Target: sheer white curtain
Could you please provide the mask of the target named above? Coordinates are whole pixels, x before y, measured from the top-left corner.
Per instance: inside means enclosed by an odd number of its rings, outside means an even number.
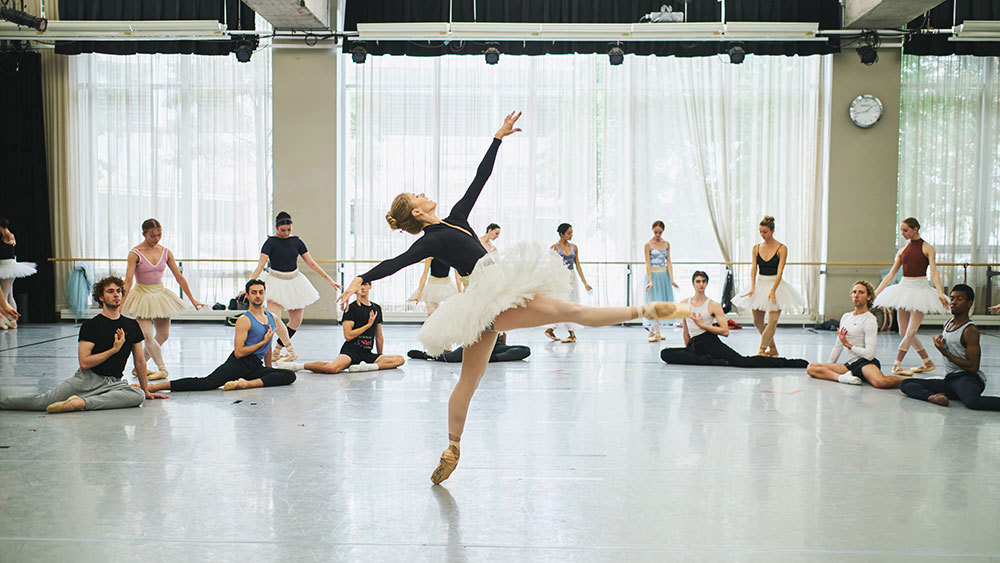
[[[152,217],[163,223],[163,243],[176,257],[211,259],[255,258],[269,225],[271,189],[271,52],[266,49],[257,52],[250,63],[240,64],[232,57],[173,55],[114,56],[94,54],[71,57],[69,116],[73,138],[69,142],[71,246],[74,256],[125,258],[130,248],[141,241],[141,222]],[[195,294],[205,303],[228,302],[253,266],[234,262],[186,262],[182,266]],[[110,271],[123,276],[125,263],[97,264],[98,274]],[[167,276],[164,283],[173,284],[172,276]]]
[[[912,215],[922,223],[921,236],[936,247],[938,262],[1000,262],[1000,108],[1000,58],[963,56],[935,57],[904,56],[902,63],[898,213],[900,220]],[[969,267],[967,283],[979,292],[986,285],[985,268]],[[944,285],[954,285],[965,280],[963,267],[941,268]],[[983,299],[977,299],[977,312],[986,305]]]
[[[606,56],[570,55],[531,57],[501,57],[500,65],[486,66],[479,57],[371,57],[361,66],[345,61],[346,113],[344,124],[346,180],[342,188],[345,258],[383,258],[401,252],[414,237],[390,232],[383,218],[392,198],[401,191],[426,192],[447,211],[468,184],[504,112],[523,109],[522,132],[502,145],[495,171],[473,215],[471,225],[481,230],[491,221],[503,228],[498,246],[529,238],[548,245],[556,241],[555,227],[562,222],[572,223],[583,261],[640,261],[652,220],[664,220],[675,261],[747,260],[760,217],[765,213],[779,217],[781,239],[791,247],[791,260],[818,259],[820,242],[808,243],[819,220],[816,143],[821,125],[818,104],[820,58],[749,57],[739,68],[713,58],[628,57],[624,66],[610,67]],[[623,303],[628,294],[633,302],[643,300],[644,268],[638,267],[628,279],[624,265],[583,266],[595,292],[592,303]],[[386,309],[399,308],[418,280],[419,266],[383,283],[378,292]],[[722,266],[675,266],[681,297],[690,294],[690,273],[705,268],[712,276],[711,293],[718,298],[724,281]],[[789,268],[788,278],[811,296],[809,274],[803,268]],[[728,192],[706,198],[706,190],[717,187],[722,177]],[[709,108],[699,114],[694,105],[705,98]],[[724,149],[731,157],[719,160],[711,151]]]

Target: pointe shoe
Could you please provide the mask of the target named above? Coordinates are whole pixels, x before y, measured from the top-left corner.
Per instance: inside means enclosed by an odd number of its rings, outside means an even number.
[[[85,408],[85,404],[81,406],[75,406],[76,401],[84,401],[81,397],[74,395],[65,400],[48,405],[46,408],[46,413],[59,413],[76,411]],[[72,401],[73,405],[68,404]]]
[[[154,372],[147,372],[147,380],[152,381],[166,379],[168,378],[168,371],[164,368],[165,369],[160,369]]]
[[[277,361],[281,358],[281,356],[282,348],[276,346],[272,351],[271,356],[272,362]]]
[[[900,376],[904,376],[908,377],[914,375],[912,370],[903,369],[900,364],[894,364],[892,370],[892,375]]]
[[[930,395],[927,400],[932,403],[942,406],[949,406],[949,400],[945,394],[941,393]]]
[[[547,337],[554,341],[558,341],[560,340],[554,333],[553,329],[547,329],[544,333],[546,337]]]
[[[765,347],[760,347],[756,355],[757,356],[761,356],[765,357],[768,355]]]
[[[933,371],[936,367],[934,363],[929,361],[920,366],[917,366],[908,370],[911,374],[927,372]]]
[[[432,483],[439,484],[448,478],[457,466],[460,455],[460,451],[455,445],[450,445],[442,454],[438,465],[431,476]]]
[[[575,343],[577,340],[574,334],[570,336],[567,336],[567,337],[560,340],[560,342],[565,343]]]
[[[233,390],[240,389],[239,385],[248,383],[244,378],[240,378],[234,381],[229,381],[224,384],[223,389],[225,391],[229,391]]]
[[[779,357],[779,355],[776,349],[773,349],[769,348],[763,355],[770,357]]]
[[[650,334],[648,338],[648,342],[659,342],[662,338],[661,336],[654,334]]]
[[[638,307],[640,316],[650,320],[677,319],[682,319],[690,316],[690,306],[686,303],[659,302],[648,303]]]
[[[298,356],[294,349],[290,347],[286,347],[287,354],[282,357],[282,361],[289,362],[296,360]]]

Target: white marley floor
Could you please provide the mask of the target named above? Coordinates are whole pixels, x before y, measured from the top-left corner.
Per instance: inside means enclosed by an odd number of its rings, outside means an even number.
[[[585,330],[576,345],[548,344],[539,330],[511,334],[510,342],[531,344],[534,353],[527,361],[491,365],[473,403],[459,469],[439,488],[427,479],[446,443],[446,402],[459,370],[457,365],[411,360],[402,369],[374,374],[323,376],[302,373],[291,387],[181,394],[134,409],[57,415],[0,412],[0,561],[72,560],[275,561],[694,560],[909,561],[918,556],[977,560],[1000,557],[1000,413],[970,411],[957,402],[948,409],[906,398],[901,393],[811,380],[801,371],[665,366],[640,327]],[[76,368],[76,326],[28,326],[0,335],[0,394],[19,394],[49,388]],[[173,377],[207,374],[231,351],[232,329],[214,324],[175,324],[167,355]],[[777,332],[783,354],[825,361],[835,335],[785,328]],[[324,359],[336,354],[343,337],[339,326],[306,326],[295,338],[302,359]],[[993,330],[985,339],[984,369],[995,377],[987,392],[1000,392],[1000,341]],[[415,326],[389,325],[387,352],[402,353],[417,344]],[[743,353],[757,350],[753,329],[735,333],[728,342]],[[882,336],[879,357],[890,364],[897,337]],[[681,333],[671,330],[667,343],[677,346]]]

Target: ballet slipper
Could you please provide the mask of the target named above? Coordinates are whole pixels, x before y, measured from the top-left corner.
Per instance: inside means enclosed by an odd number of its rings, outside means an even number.
[[[554,334],[554,330],[550,328],[543,333],[547,336],[547,337],[554,341],[559,341],[560,339]]]
[[[431,481],[435,484],[439,484],[448,478],[457,466],[460,455],[460,451],[458,447],[451,445],[442,453],[438,466],[431,475]]]
[[[932,403],[942,406],[949,406],[949,400],[945,394],[941,393],[930,395],[927,400]]]
[[[927,361],[923,365],[914,367],[908,370],[911,374],[918,373],[928,372],[933,371],[936,367],[932,361]]]
[[[638,307],[639,315],[649,320],[678,319],[686,318],[690,316],[690,306],[685,303],[661,302],[648,303]]]
[[[70,412],[85,409],[85,404],[77,406],[76,401],[84,401],[81,397],[74,395],[65,400],[51,404],[46,407],[46,413],[57,413]],[[72,401],[75,404],[68,404]]]
[[[223,389],[224,391],[228,391],[240,389],[240,384],[245,384],[248,382],[244,379],[240,378],[234,381],[229,381],[224,384]]]

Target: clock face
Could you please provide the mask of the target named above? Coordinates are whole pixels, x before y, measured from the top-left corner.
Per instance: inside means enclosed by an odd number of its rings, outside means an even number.
[[[853,123],[858,126],[864,128],[869,128],[879,121],[883,113],[883,106],[879,99],[872,95],[858,95],[851,103],[849,109],[849,115]]]

